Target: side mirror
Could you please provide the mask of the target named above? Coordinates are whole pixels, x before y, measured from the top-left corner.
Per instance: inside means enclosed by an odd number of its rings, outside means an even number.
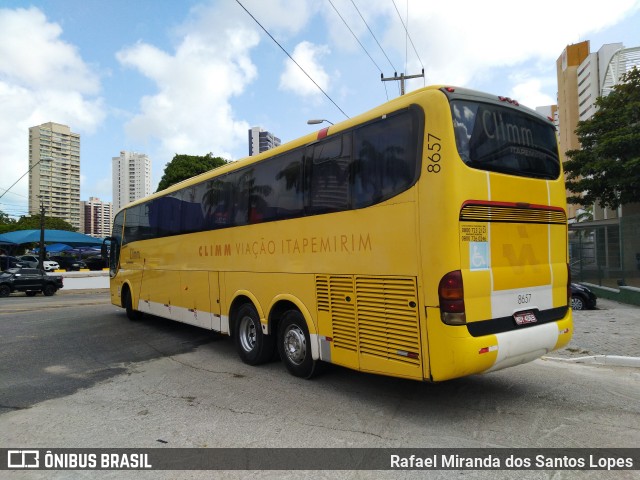
[[[107,240],[113,244],[116,238],[112,237],[106,237],[103,242],[101,248],[101,256],[103,260],[108,258]]]

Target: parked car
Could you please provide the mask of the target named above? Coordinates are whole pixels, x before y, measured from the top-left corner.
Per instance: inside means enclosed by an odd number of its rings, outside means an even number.
[[[84,258],[84,261],[90,270],[101,270],[108,267],[108,262],[103,259],[101,255],[95,255]]]
[[[0,255],[0,272],[12,268],[16,268],[24,266],[17,257],[10,256],[4,255]]]
[[[37,256],[29,255],[23,255],[17,257],[20,263],[24,266],[31,268],[38,268],[39,262],[39,260]]]
[[[85,262],[70,256],[51,256],[49,259],[58,263],[60,268],[69,271],[76,271],[88,268]]]
[[[0,297],[7,297],[10,293],[18,291],[26,292],[27,296],[35,296],[38,292],[42,292],[46,296],[54,295],[58,289],[63,288],[63,276],[51,276],[46,274],[42,269],[24,268],[12,268],[0,273]]]
[[[52,271],[57,270],[61,267],[60,266],[57,261],[49,260],[44,260],[44,270],[48,272]]]
[[[21,255],[23,256],[17,257],[22,265],[23,266],[27,266],[31,268],[39,268],[40,262],[38,256],[32,255]],[[60,268],[57,262],[49,259],[44,260],[44,271],[52,271]]]
[[[597,297],[591,290],[584,286],[576,283],[571,283],[571,293],[572,297],[571,301],[571,305],[574,310],[595,309],[597,302]]]

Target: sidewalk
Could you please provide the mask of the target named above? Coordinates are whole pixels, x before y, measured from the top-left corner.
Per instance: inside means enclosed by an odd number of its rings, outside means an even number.
[[[640,307],[599,298],[597,310],[573,311],[574,333],[571,341],[568,346],[563,349],[549,353],[545,358],[585,363],[606,364],[622,366],[633,366],[640,367]]]
[[[93,271],[81,272],[71,271],[69,272],[49,272],[48,275],[55,276],[62,276],[64,286],[60,293],[67,292],[71,290],[88,289],[86,290],[101,289],[109,289],[109,273],[106,271]]]

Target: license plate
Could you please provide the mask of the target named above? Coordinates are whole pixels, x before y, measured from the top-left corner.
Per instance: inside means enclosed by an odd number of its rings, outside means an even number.
[[[534,312],[528,311],[530,312],[516,312],[513,316],[517,325],[524,325],[538,322]]]

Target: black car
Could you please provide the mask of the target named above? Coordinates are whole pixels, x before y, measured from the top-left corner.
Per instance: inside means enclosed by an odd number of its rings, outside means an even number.
[[[15,291],[26,292],[27,296],[35,296],[38,292],[42,292],[46,296],[51,296],[55,294],[58,289],[63,288],[63,278],[60,276],[49,276],[42,269],[26,268],[12,268],[0,273],[0,297],[6,297]]]
[[[571,283],[571,296],[572,294],[571,305],[574,311],[575,310],[595,309],[597,302],[597,297],[591,290],[584,286],[575,283]]]
[[[50,260],[56,261],[62,269],[69,271],[77,271],[81,269],[86,269],[88,268],[85,262],[70,256],[51,256]]]
[[[101,270],[109,267],[108,262],[103,259],[101,255],[94,255],[85,258],[84,261],[87,267],[91,270]]]
[[[12,256],[2,255],[0,257],[0,272],[11,268],[18,268],[26,265],[17,258]]]

